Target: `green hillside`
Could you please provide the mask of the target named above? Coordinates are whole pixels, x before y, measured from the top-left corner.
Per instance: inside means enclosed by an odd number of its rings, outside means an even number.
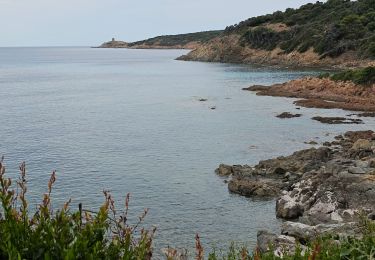
[[[188,44],[192,42],[203,43],[205,43],[214,38],[220,35],[223,31],[219,30],[217,31],[208,31],[192,33],[175,35],[168,35],[160,36],[140,41],[129,43],[129,47],[137,46],[142,45],[150,46],[157,45],[169,47],[168,46],[184,45]]]
[[[357,53],[359,58],[375,58],[375,0],[360,0],[356,1],[342,0],[329,0],[325,3],[321,2],[312,3],[304,5],[297,9],[288,8],[285,12],[278,11],[272,14],[255,17],[226,28],[224,34],[228,35],[237,34],[241,35],[240,42],[241,46],[267,50],[272,50],[279,47],[287,53],[297,50],[302,54],[312,47],[315,52],[321,55],[321,58],[327,57],[337,57],[349,51],[353,51]],[[279,31],[264,26],[278,23],[285,24],[287,29]]]

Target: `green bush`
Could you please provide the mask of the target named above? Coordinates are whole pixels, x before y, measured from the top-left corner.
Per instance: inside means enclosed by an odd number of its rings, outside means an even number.
[[[56,179],[56,173],[53,172],[48,184],[48,189],[35,213],[31,212],[28,207],[27,194],[26,168],[24,162],[20,167],[20,176],[16,183],[16,188],[12,187],[12,180],[5,177],[5,168],[2,159],[0,165],[0,198],[1,204],[0,213],[0,259],[122,259],[137,260],[150,259],[152,255],[152,242],[154,231],[141,230],[138,236],[134,235],[138,226],[143,220],[147,212],[146,210],[140,218],[140,222],[133,226],[127,224],[129,194],[126,198],[126,207],[124,211],[120,212],[115,209],[115,204],[109,192],[105,192],[105,202],[96,214],[79,206],[79,210],[71,212],[68,201],[60,210],[53,212],[51,202],[51,192]]]
[[[260,48],[270,50],[274,49],[277,45],[277,44],[281,37],[281,34],[273,31],[264,27],[257,27],[256,29],[250,30],[243,35],[241,40],[250,45],[251,47],[256,48]]]
[[[357,84],[366,85],[368,85],[375,84],[375,67],[365,67],[367,68],[344,71],[346,72],[337,73],[331,76],[331,79],[338,81],[351,81]]]

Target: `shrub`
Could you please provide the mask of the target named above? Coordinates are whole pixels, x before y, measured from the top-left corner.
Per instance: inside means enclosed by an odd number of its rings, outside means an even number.
[[[247,32],[242,36],[242,40],[254,48],[259,48],[271,50],[275,48],[277,44],[281,37],[280,34],[272,30],[268,29],[264,27],[257,27],[257,28],[250,30]]]
[[[366,85],[368,85],[375,84],[375,67],[367,67],[362,69],[350,70],[332,75],[331,78],[332,80],[341,81],[351,81],[357,84]]]
[[[20,167],[20,176],[16,183],[16,190],[12,185],[12,180],[5,177],[5,168],[2,159],[0,165],[0,199],[1,203],[0,230],[0,259],[130,259],[138,260],[150,259],[152,255],[152,241],[155,230],[148,231],[143,229],[136,235],[139,225],[147,214],[147,210],[139,217],[139,223],[132,226],[127,223],[128,216],[129,194],[126,198],[125,209],[119,213],[115,208],[115,204],[110,193],[105,191],[105,200],[98,213],[83,209],[81,203],[77,211],[70,211],[70,200],[59,210],[55,212],[52,210],[51,197],[52,188],[56,180],[56,173],[53,172],[48,183],[47,193],[43,196],[43,200],[34,214],[29,209],[26,196],[27,192],[26,167],[24,162]]]

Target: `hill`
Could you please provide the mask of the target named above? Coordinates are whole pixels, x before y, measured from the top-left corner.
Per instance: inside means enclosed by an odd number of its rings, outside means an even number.
[[[183,34],[175,35],[168,35],[160,36],[140,41],[129,43],[124,42],[120,41],[112,41],[105,43],[100,46],[102,48],[124,48],[147,49],[158,49],[156,48],[164,49],[194,49],[203,44],[207,43],[214,38],[220,36],[223,32],[221,29],[216,31],[208,31],[192,33]]]
[[[374,65],[375,55],[375,0],[360,0],[356,1],[342,0],[329,0],[325,3],[319,2],[304,5],[297,9],[288,8],[285,12],[278,11],[274,13],[251,18],[226,28],[222,34],[199,47],[187,55],[179,58],[183,60],[190,60],[243,63],[257,63],[271,65],[294,66],[326,66],[349,67]]]

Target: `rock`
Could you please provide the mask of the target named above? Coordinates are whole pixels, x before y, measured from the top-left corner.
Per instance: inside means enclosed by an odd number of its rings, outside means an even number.
[[[299,242],[304,243],[314,239],[318,236],[326,235],[328,234],[346,236],[350,235],[354,235],[359,228],[355,222],[351,222],[338,224],[321,224],[313,226],[308,225],[296,222],[287,221],[282,224],[281,229],[281,234],[291,236],[297,239]]]
[[[351,149],[356,150],[372,150],[372,146],[374,146],[374,143],[371,141],[367,139],[358,139],[353,145]]]
[[[352,82],[338,82],[327,78],[323,79],[320,79],[316,77],[305,77],[305,78],[294,80],[281,84],[275,84],[271,86],[253,86],[245,89],[245,90],[256,91],[256,95],[296,98],[301,98],[293,103],[298,106],[320,108],[324,108],[328,109],[337,108],[354,111],[364,111],[375,112],[375,94],[371,86],[365,89]]]
[[[270,251],[272,246],[273,251],[274,249],[274,254],[280,257],[282,257],[283,253],[286,251],[291,252],[291,253],[295,251],[296,241],[294,237],[283,235],[278,235],[262,230],[263,231],[258,231],[257,238],[257,247],[261,253],[265,253]]]
[[[366,139],[370,140],[373,139],[374,132],[370,130],[366,130],[368,131],[350,131],[346,132],[344,136],[348,139],[353,142],[355,142],[359,139]],[[341,135],[341,137],[343,141],[343,137]]]
[[[273,172],[273,174],[280,175],[282,175],[286,173],[287,171],[284,169],[280,167],[277,167]]]
[[[218,174],[220,176],[227,176],[231,175],[233,171],[232,170],[232,166],[223,164],[220,164],[218,168],[215,170],[216,174]]]
[[[284,193],[276,202],[276,216],[280,218],[291,220],[292,219],[296,219],[304,214],[305,209],[307,204],[308,206],[314,198],[312,191],[310,190],[311,182],[310,180],[302,180],[292,186],[292,190],[288,192],[284,192]]]
[[[277,237],[277,235],[273,233],[271,233],[265,230],[259,230],[257,234],[257,247],[260,251],[262,253],[268,252],[270,250],[270,246],[273,245]]]
[[[275,117],[283,119],[287,118],[291,118],[300,117],[303,115],[301,114],[292,114],[288,112],[284,112],[280,114]]]
[[[323,147],[306,149],[298,151],[288,156],[282,156],[272,159],[261,161],[253,167],[247,165],[221,166],[221,171],[227,174],[231,173],[231,179],[228,184],[228,189],[232,192],[246,196],[269,197],[276,197],[276,216],[286,220],[297,220],[298,224],[289,224],[283,228],[283,235],[295,237],[301,242],[310,239],[317,233],[333,232],[341,235],[358,233],[352,222],[359,222],[359,212],[364,212],[371,218],[375,218],[375,155],[373,150],[375,141],[374,131],[358,131],[356,132],[348,132],[335,138],[335,141],[330,143],[333,148]],[[283,240],[280,236],[272,236],[272,241]],[[266,241],[270,240],[265,235],[261,234]]]
[[[349,173],[354,174],[365,174],[366,172],[367,171],[360,167],[349,167],[348,170]]]
[[[315,145],[319,144],[315,141],[312,141],[308,142],[303,142],[306,144]]]
[[[312,120],[318,121],[322,123],[329,124],[361,124],[364,122],[360,119],[356,119],[340,117],[327,117],[315,116],[317,117],[313,117]]]
[[[356,115],[358,117],[375,117],[375,112],[363,112],[365,113],[355,114],[350,114],[352,115]]]
[[[367,161],[357,160],[359,161],[355,161],[354,163],[356,167],[366,168],[370,167],[371,162],[374,162],[372,161]]]
[[[303,215],[303,206],[300,204],[295,202],[291,197],[284,196],[277,200],[276,205],[276,215],[277,217],[290,220],[291,219],[295,219]]]
[[[249,197],[253,196],[262,197],[273,197],[277,196],[284,185],[281,181],[273,181],[269,179],[264,179],[260,180],[254,179],[233,179],[229,182],[228,187],[229,191],[238,194]]]

